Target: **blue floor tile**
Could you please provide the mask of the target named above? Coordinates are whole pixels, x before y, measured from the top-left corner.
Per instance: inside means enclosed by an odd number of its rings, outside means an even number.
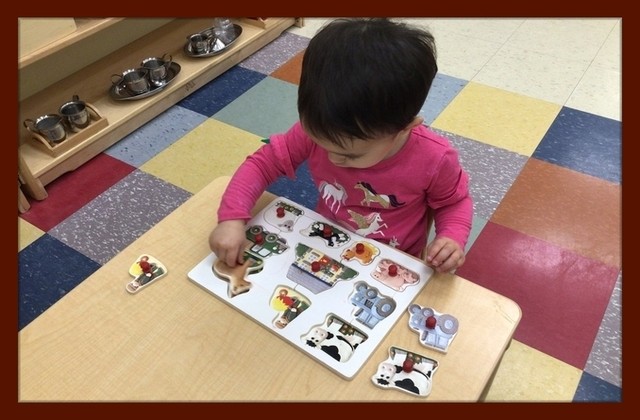
[[[106,154],[125,162],[135,167],[139,167],[189,132],[208,118],[202,114],[176,105],[171,107],[151,121],[139,128],[105,151]]]
[[[19,252],[18,288],[19,292],[19,312],[18,324],[19,331],[98,269],[101,265],[49,235],[45,234]]]
[[[264,74],[251,70],[235,66],[199,89],[176,104],[209,117],[216,113],[234,100],[261,80],[266,77]]]
[[[583,372],[582,376],[574,396],[574,402],[622,402],[622,389],[619,387],[611,384],[588,373]]]
[[[621,123],[618,121],[566,107],[563,107],[536,149],[532,156],[539,159],[613,182],[620,183],[621,179]]]
[[[438,116],[464,87],[469,81],[445,75],[438,73],[433,82],[428,96],[419,113],[424,119],[424,124],[430,126]]]

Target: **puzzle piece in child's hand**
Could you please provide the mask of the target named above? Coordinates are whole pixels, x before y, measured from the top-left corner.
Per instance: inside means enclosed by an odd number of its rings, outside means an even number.
[[[166,267],[161,262],[149,255],[143,254],[133,263],[129,269],[129,274],[135,278],[126,285],[126,290],[130,293],[135,293],[146,287],[157,280],[166,275],[167,271]]]
[[[288,203],[282,201],[278,201],[272,206],[264,212],[264,217],[267,222],[282,231],[289,232],[293,232],[293,227],[298,219],[304,214],[304,211],[300,208]]]
[[[389,351],[389,355],[388,359],[379,364],[376,372],[371,378],[373,384],[379,387],[387,389],[396,389],[417,396],[427,397],[430,393],[432,388],[432,382],[433,376],[438,366],[438,362],[435,360],[410,351],[395,347],[391,347]]]
[[[432,308],[422,307],[417,304],[412,304],[407,308],[410,315],[409,323],[409,327],[419,333],[419,339],[421,344],[427,347],[444,352],[446,352],[450,344],[457,333],[459,324],[457,319],[451,315],[439,313]]]
[[[384,258],[379,262],[374,271],[370,272],[372,277],[395,290],[399,291],[403,291],[410,285],[416,284],[419,282],[420,278],[418,274],[395,262],[389,259]]]
[[[258,272],[262,270],[264,264],[263,260],[257,258],[249,253],[245,252],[244,256],[245,258],[244,263],[231,267],[222,260],[217,259],[212,267],[214,274],[223,280],[229,282],[228,290],[228,294],[231,298],[240,294],[248,292],[252,286],[251,282],[246,280],[246,276],[252,273]]]
[[[287,286],[277,286],[271,299],[271,307],[279,312],[277,318],[273,321],[273,325],[277,328],[282,329],[288,325],[305,310],[311,306],[310,300],[300,293]]]

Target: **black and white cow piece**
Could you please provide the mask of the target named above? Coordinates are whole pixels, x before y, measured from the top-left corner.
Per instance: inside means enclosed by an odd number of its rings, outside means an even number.
[[[376,386],[383,388],[394,388],[409,393],[413,395],[426,397],[430,394],[432,386],[432,377],[436,370],[438,365],[437,361],[393,346],[390,350],[390,357],[386,360],[378,365],[378,369],[371,379]]]
[[[340,362],[345,362],[349,360],[360,343],[366,340],[366,336],[344,322],[334,317],[330,317],[326,325],[314,327],[302,338],[306,345],[319,349],[326,353],[334,359]]]

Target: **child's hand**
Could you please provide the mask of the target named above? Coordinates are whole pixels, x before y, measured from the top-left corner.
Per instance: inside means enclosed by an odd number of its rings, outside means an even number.
[[[452,272],[459,267],[462,266],[465,260],[465,256],[464,251],[456,241],[445,237],[439,237],[429,244],[428,244],[423,255],[426,253],[426,263],[439,272]]]
[[[216,254],[217,258],[225,262],[228,266],[233,267],[244,262],[244,251],[247,241],[245,231],[245,222],[241,220],[230,220],[228,221],[220,222],[211,233],[209,237],[209,241],[210,249]]]

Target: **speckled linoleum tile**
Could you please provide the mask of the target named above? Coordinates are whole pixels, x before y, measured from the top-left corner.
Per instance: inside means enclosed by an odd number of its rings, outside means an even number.
[[[99,268],[100,264],[49,235],[45,234],[29,245],[18,254],[19,267],[18,272],[18,279],[19,299],[18,303],[19,315],[19,330],[29,323]]]
[[[436,128],[521,154],[530,157],[560,110],[561,106],[551,103],[480,84],[469,82],[436,119],[431,126]]]
[[[622,387],[622,273],[620,273],[598,332],[595,342],[584,370],[592,375],[619,387]]]
[[[621,182],[622,151],[621,122],[565,107],[563,107],[542,139],[532,156],[533,157],[584,173],[617,183]]]
[[[140,169],[194,194],[199,191],[217,177],[232,175],[246,156],[254,151],[263,144],[260,137],[214,119],[210,118],[143,165]]]
[[[502,360],[486,398],[486,402],[571,402],[581,376],[581,370],[562,362],[516,340],[512,340]]]
[[[424,118],[424,124],[431,125],[436,118],[446,107],[451,101],[462,89],[467,83],[467,81],[438,73],[433,82],[427,98],[418,114]]]
[[[235,101],[214,115],[215,119],[257,135],[266,138],[273,134],[288,130],[298,118],[297,107],[297,86],[275,78],[267,77],[235,100]]]
[[[192,194],[140,170],[136,170],[82,208],[48,233],[62,242],[101,264],[106,262],[187,200]]]
[[[148,123],[139,128],[105,151],[105,153],[126,162],[135,167],[140,166],[203,122],[208,117],[177,105],[170,108]]]
[[[530,158],[494,213],[491,221],[557,245],[616,268],[620,268],[622,247],[621,239],[622,229],[621,198],[622,191],[620,185],[533,158]]]
[[[46,233],[41,230],[27,221],[19,217],[18,218],[18,251],[20,251]]]
[[[232,102],[244,92],[256,84],[266,76],[255,71],[235,66],[230,69],[177,103],[177,105],[209,117]]]
[[[277,38],[272,42],[268,44],[263,48],[240,63],[239,67],[250,69],[268,75],[277,69],[302,50],[305,49],[309,42],[309,38],[289,32],[284,32],[281,36]]]
[[[489,221],[500,202],[515,180],[527,161],[526,157],[510,151],[468,139],[445,131],[435,129],[433,130],[447,138],[458,151],[460,162],[469,175],[470,179],[470,189],[474,204],[474,214]]]

